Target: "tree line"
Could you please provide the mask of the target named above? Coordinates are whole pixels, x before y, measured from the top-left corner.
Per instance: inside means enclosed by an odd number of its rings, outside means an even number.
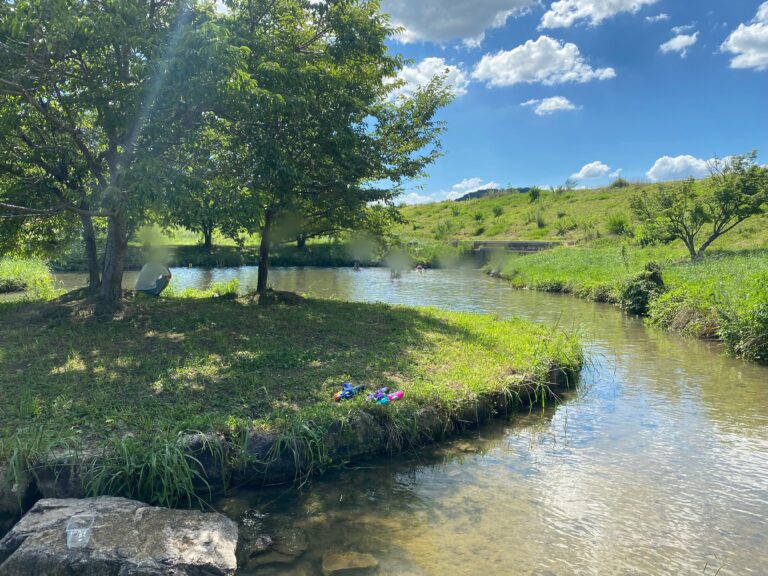
[[[397,77],[403,59],[388,52],[386,41],[395,31],[375,0],[226,0],[225,5],[195,0],[0,0],[0,242],[8,246],[22,239],[37,241],[73,232],[83,238],[89,271],[89,291],[105,303],[118,304],[130,235],[149,220],[199,230],[209,242],[215,225],[233,237],[243,232],[259,234],[261,241],[257,291],[265,293],[271,244],[291,233],[297,238],[361,228],[380,230],[399,217],[394,202],[406,182],[419,176],[439,155],[443,124],[435,115],[452,97],[440,76],[409,95],[399,93]],[[100,252],[95,229],[106,227],[106,243]]]

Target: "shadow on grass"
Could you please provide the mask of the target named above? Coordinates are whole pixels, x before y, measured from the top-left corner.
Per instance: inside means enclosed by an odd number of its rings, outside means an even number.
[[[156,430],[225,429],[235,421],[266,422],[287,417],[309,406],[332,408],[331,396],[346,380],[374,389],[385,385],[393,389],[422,376],[431,364],[440,360],[439,349],[446,343],[477,344],[476,333],[423,311],[370,304],[308,300],[297,305],[254,306],[231,300],[134,300],[112,319],[96,318],[76,303],[3,306],[0,316],[0,370],[3,401],[0,407],[0,428],[7,439],[17,428],[36,423],[66,433],[100,436],[113,432],[150,433]]]

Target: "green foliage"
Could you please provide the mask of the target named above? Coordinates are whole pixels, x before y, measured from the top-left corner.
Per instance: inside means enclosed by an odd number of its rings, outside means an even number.
[[[102,297],[112,302],[121,296],[122,264],[128,232],[145,219],[151,211],[173,206],[182,172],[175,160],[174,148],[216,100],[215,93],[228,77],[233,54],[228,50],[212,9],[204,4],[176,1],[150,5],[140,0],[127,0],[119,3],[53,2],[46,0],[24,0],[0,4],[0,137],[13,145],[0,147],[0,200],[11,213],[36,214],[40,219],[67,216],[88,232],[91,217],[107,217],[111,242],[107,242]]]
[[[435,227],[434,232],[434,237],[439,240],[445,239],[452,233],[453,229],[452,223],[446,220],[440,223]]]
[[[692,259],[698,259],[713,242],[749,218],[764,212],[764,207],[768,199],[768,168],[759,166],[756,162],[756,151],[748,155],[734,156],[725,161],[715,162],[711,168],[712,176],[705,191],[697,190],[694,180],[690,179],[675,186],[661,186],[652,194],[635,195],[631,202],[632,208],[645,225],[645,235],[650,239],[662,239],[674,238],[681,240],[687,248]]]
[[[181,434],[161,434],[138,438],[131,433],[121,437],[114,436],[107,438],[102,455],[85,464],[82,476],[87,479],[86,492],[90,495],[109,495],[120,496],[166,507],[175,507],[183,504],[189,507],[204,502],[197,493],[210,490],[203,465],[180,440]],[[224,458],[222,446],[208,442],[205,449],[211,451],[218,462],[222,463]]]
[[[530,203],[534,203],[538,202],[541,197],[542,191],[539,187],[535,186],[530,189],[528,194]]]
[[[630,183],[625,179],[621,177],[617,177],[609,186],[609,188],[614,189],[619,189],[626,188],[630,186]]]
[[[559,220],[554,223],[555,228],[559,236],[565,236],[569,232],[578,229],[578,223],[577,223],[571,219],[566,219],[564,220]]]
[[[731,352],[741,357],[768,364],[768,273],[762,273],[754,276],[751,280],[746,282],[740,294],[736,297],[732,294],[728,295],[718,307],[719,314],[722,318],[720,325],[719,334],[726,344]]]
[[[162,295],[165,297],[181,299],[203,299],[225,297],[233,298],[238,296],[240,287],[238,278],[234,278],[227,282],[213,282],[208,289],[203,290],[192,288],[188,288],[180,290],[176,287],[173,279]]]
[[[621,307],[626,311],[631,314],[642,316],[647,315],[649,308],[651,302],[666,290],[662,277],[660,264],[652,262],[647,263],[643,272],[627,280],[621,289],[620,302]]]
[[[632,226],[629,217],[623,213],[615,213],[609,215],[606,222],[608,231],[613,234],[620,236],[632,236]]]
[[[24,259],[20,258],[0,258],[0,294],[7,292],[25,292],[27,296],[37,299],[50,299],[57,295],[52,276],[48,267],[43,260],[31,258]]]
[[[497,218],[503,214],[503,207],[497,205],[492,208],[492,211],[495,217],[497,217]]]

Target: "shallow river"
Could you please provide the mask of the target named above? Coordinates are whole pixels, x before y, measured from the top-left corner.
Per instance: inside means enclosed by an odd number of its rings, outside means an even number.
[[[302,492],[284,488],[260,492],[242,491],[216,505],[231,517],[261,524],[268,533],[282,534],[292,554],[309,545],[293,563],[259,566],[252,561],[237,574],[320,574],[320,559],[325,550],[371,552],[380,562],[380,575],[511,575],[768,574],[768,369],[726,357],[716,345],[681,338],[651,329],[610,307],[561,296],[514,290],[503,283],[472,271],[430,271],[391,281],[386,270],[283,269],[270,272],[274,288],[318,295],[514,315],[581,331],[590,358],[577,393],[568,402],[506,422],[498,422],[447,444],[325,475]],[[255,268],[215,270],[173,269],[178,285],[199,287],[238,275],[244,288],[255,286]],[[61,278],[71,287],[82,281],[80,276],[66,275]]]

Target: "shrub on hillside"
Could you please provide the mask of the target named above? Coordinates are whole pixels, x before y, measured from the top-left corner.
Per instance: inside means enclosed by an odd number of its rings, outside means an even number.
[[[563,236],[569,232],[578,228],[578,224],[574,220],[570,219],[563,220],[555,221],[554,225],[558,235]]]
[[[609,188],[616,189],[624,188],[630,186],[630,183],[625,179],[621,177],[617,177],[609,186]]]
[[[493,213],[495,217],[497,217],[501,216],[503,212],[503,208],[500,206],[494,206],[493,209]]]
[[[665,287],[661,273],[661,267],[656,263],[650,262],[646,264],[644,271],[626,281],[621,290],[620,304],[624,310],[631,314],[642,316],[646,316],[648,314],[650,303],[665,291]]]
[[[607,228],[610,233],[621,236],[632,236],[632,227],[630,219],[626,214],[620,213],[616,213],[608,216],[607,221]]]
[[[434,229],[434,237],[439,240],[447,237],[451,235],[453,231],[453,226],[452,222],[448,221],[442,221],[437,224]]]

